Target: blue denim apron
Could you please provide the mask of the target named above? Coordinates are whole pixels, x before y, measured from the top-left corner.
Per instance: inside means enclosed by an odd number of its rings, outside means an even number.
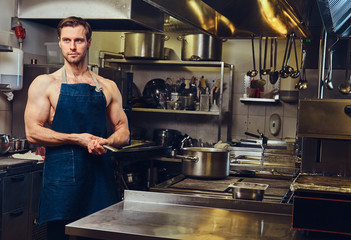
[[[117,202],[115,183],[113,173],[113,167],[109,154],[105,154],[100,156],[90,154],[86,148],[76,145],[67,145],[46,148],[46,152],[43,170],[43,178],[38,221],[39,224],[55,220],[76,220],[113,204]],[[54,118],[52,124],[52,129],[58,132],[67,133],[88,133],[102,137],[106,137],[106,100],[101,87],[92,74],[96,87],[85,83],[73,84],[66,84],[65,68],[62,68],[62,81],[60,93]]]

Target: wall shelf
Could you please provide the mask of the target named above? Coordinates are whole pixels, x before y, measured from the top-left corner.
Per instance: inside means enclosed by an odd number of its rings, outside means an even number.
[[[132,111],[137,112],[142,112],[161,113],[176,114],[180,114],[199,115],[208,115],[219,116],[219,111],[214,112],[208,111],[199,111],[181,110],[171,110],[163,109],[145,108],[132,108]]]
[[[240,98],[240,101],[244,103],[274,103],[279,102],[279,98],[273,98],[275,99],[267,98]]]
[[[234,65],[226,63],[222,61],[186,61],[164,60],[155,60],[133,59],[104,58],[103,57],[100,61],[102,67],[106,66],[117,67],[124,65],[128,66],[141,65],[166,66],[195,67],[212,67],[219,68],[220,76],[220,94],[218,105],[219,111],[215,112],[205,111],[207,112],[201,111],[177,110],[154,109],[150,108],[133,108],[132,111],[135,112],[145,112],[156,113],[177,114],[202,115],[206,115],[213,116],[217,117],[218,133],[218,141],[221,140],[221,126],[223,119],[223,115],[224,113],[222,108],[223,96],[224,79],[225,69],[229,69],[230,84],[229,91],[230,91],[229,96],[233,96],[234,70]],[[231,118],[232,114],[229,114],[228,125],[227,130],[227,138],[231,140],[231,124],[232,120]],[[228,105],[230,113],[232,108],[232,97],[229,97],[229,103]]]

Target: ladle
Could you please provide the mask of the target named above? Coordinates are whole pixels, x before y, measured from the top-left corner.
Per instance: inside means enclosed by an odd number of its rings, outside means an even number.
[[[254,42],[254,37],[253,34],[251,39],[252,45],[252,49],[253,65],[253,70],[251,70],[247,72],[247,76],[252,77],[253,77],[257,76],[258,72],[256,69],[255,60]]]
[[[267,53],[268,37],[266,37],[265,40],[264,58],[263,69],[260,69],[262,75],[266,75],[270,74],[270,69],[266,69],[266,63]]]
[[[308,83],[306,79],[305,64],[306,55],[306,51],[304,48],[302,51],[301,72],[300,77],[300,78],[298,83],[295,86],[295,88],[299,90],[303,90],[307,89]]]
[[[287,56],[289,45],[290,39],[290,35],[288,35],[287,38],[286,46],[283,60],[282,64],[282,68],[281,69],[279,72],[280,76],[283,78],[287,78],[289,74],[285,71],[285,62],[287,58]]]
[[[291,72],[290,76],[293,78],[298,78],[300,74],[298,64],[297,50],[296,49],[295,37],[293,36],[294,51],[295,55],[296,70]]]
[[[333,84],[331,80],[332,80],[332,64],[333,54],[334,50],[329,49],[329,64],[328,71],[325,78],[324,83],[324,88],[325,86],[328,90],[332,90],[334,89]]]
[[[347,53],[346,66],[345,81],[339,85],[339,92],[345,95],[346,95],[350,94],[351,90],[351,76],[350,79],[348,74],[349,68],[349,61],[350,57],[351,43],[351,38],[348,39]]]
[[[274,65],[272,70],[271,68],[270,75],[270,82],[271,84],[275,84],[278,80],[279,76],[279,72],[277,71],[276,70],[277,51],[277,38],[275,38],[274,41]],[[273,48],[273,46],[272,45],[271,48],[271,67],[272,65]]]
[[[263,86],[267,83],[266,82],[263,78],[262,80],[262,71],[260,71],[259,74],[259,78],[258,80],[254,80],[252,83],[252,87],[256,88],[260,88],[265,87]],[[259,43],[259,69],[262,69],[261,58],[262,60],[262,36],[260,36]]]

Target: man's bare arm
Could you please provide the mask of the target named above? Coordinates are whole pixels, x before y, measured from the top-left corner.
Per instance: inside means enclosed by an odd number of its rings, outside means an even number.
[[[128,120],[122,106],[122,98],[119,90],[114,82],[112,82],[111,85],[111,93],[110,91],[111,97],[112,97],[111,102],[107,109],[107,114],[114,128],[114,133],[110,136],[108,138],[108,144],[113,146],[118,147],[126,145],[129,141],[129,134],[130,136],[128,125]]]

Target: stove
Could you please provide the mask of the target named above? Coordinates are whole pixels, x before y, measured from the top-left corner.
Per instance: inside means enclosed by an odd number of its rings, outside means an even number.
[[[254,176],[245,177],[238,175],[231,175],[224,179],[200,179],[185,177],[183,174],[168,180],[150,188],[150,191],[155,191],[159,192],[183,194],[188,195],[193,195],[214,198],[232,200],[232,188],[228,188],[229,185],[237,182],[252,183],[268,184],[269,186],[265,192],[262,202],[279,203],[285,203],[289,202],[290,185],[292,180],[291,178],[280,178],[260,177]]]

